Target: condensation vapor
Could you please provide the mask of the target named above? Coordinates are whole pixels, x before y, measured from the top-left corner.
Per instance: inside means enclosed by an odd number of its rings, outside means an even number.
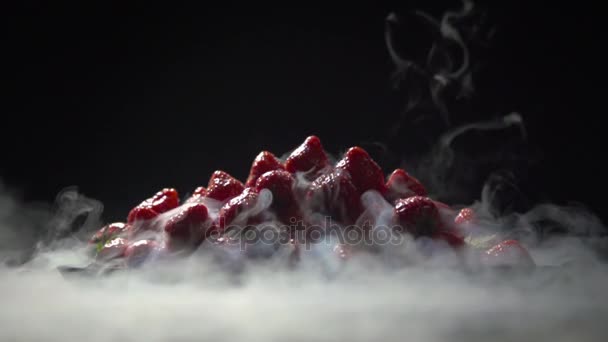
[[[290,265],[282,255],[262,260],[251,260],[205,243],[191,256],[149,263],[142,267],[101,277],[65,277],[56,268],[63,265],[83,266],[89,262],[86,240],[102,223],[102,204],[70,188],[61,193],[53,205],[24,203],[0,183],[0,341],[377,341],[502,341],[525,340],[552,341],[604,341],[608,333],[608,297],[604,295],[608,280],[606,227],[595,215],[581,206],[564,207],[546,203],[525,212],[504,214],[497,208],[498,186],[507,184],[504,178],[494,177],[487,182],[477,201],[471,204],[479,218],[471,227],[467,243],[476,248],[483,248],[500,239],[517,238],[527,246],[538,267],[532,270],[459,268],[453,249],[424,239],[406,240],[403,245],[384,245],[375,253],[361,253],[344,262],[334,252],[335,241],[320,243],[304,253],[297,266]],[[400,75],[413,73],[424,78],[445,122],[449,122],[443,98],[445,88],[453,84],[465,92],[471,85],[469,55],[462,39],[453,24],[472,10],[472,4],[466,0],[461,11],[447,13],[440,21],[418,14],[440,37],[424,65],[401,58],[394,45],[393,25],[401,22],[392,14],[387,21],[387,46]],[[521,137],[526,138],[521,116],[515,113],[503,117],[450,129],[439,140],[429,159],[417,170],[442,177],[431,182],[439,187],[445,186],[443,176],[454,162],[453,142],[460,136],[472,131],[520,128]],[[392,206],[376,193],[368,191],[361,199],[378,230],[391,212]],[[443,43],[457,47],[463,56],[455,62]],[[269,208],[272,197],[265,193],[255,210]]]

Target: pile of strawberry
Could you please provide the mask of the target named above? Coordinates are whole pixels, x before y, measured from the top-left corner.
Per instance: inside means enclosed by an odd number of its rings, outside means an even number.
[[[187,253],[198,248],[206,241],[220,247],[229,245],[225,236],[230,227],[254,226],[267,222],[281,223],[287,226],[296,223],[306,231],[307,227],[319,222],[319,217],[329,218],[342,227],[361,223],[370,212],[362,203],[362,195],[373,191],[392,207],[390,221],[394,234],[408,234],[415,239],[423,237],[443,243],[458,251],[471,246],[465,242],[467,228],[477,223],[474,209],[467,208],[457,211],[442,203],[429,198],[425,187],[415,178],[402,169],[395,169],[386,180],[382,170],[363,148],[351,147],[336,164],[332,165],[317,136],[310,136],[282,162],[270,152],[263,151],[254,160],[248,177],[244,183],[223,171],[214,171],[206,187],[198,187],[181,205],[178,191],[170,188],[163,189],[131,210],[125,223],[112,223],[100,229],[89,241],[95,248],[97,262],[119,261],[130,267],[138,266],[152,255]],[[480,252],[482,263],[489,265],[535,265],[528,252],[516,240],[506,240]],[[337,245],[334,251],[338,257],[345,260],[358,251],[351,246]],[[290,240],[294,253],[298,252],[298,244],[303,242],[295,238]]]

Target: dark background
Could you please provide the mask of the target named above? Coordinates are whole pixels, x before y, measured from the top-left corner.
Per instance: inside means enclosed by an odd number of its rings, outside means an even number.
[[[407,89],[393,90],[390,78],[394,68],[385,47],[383,22],[390,11],[404,14],[411,9],[422,9],[436,16],[460,3],[401,2],[398,6],[354,6],[339,8],[251,8],[190,5],[108,2],[97,5],[64,2],[24,1],[3,11],[6,36],[2,44],[9,90],[3,94],[0,176],[4,183],[28,200],[51,201],[62,188],[76,184],[85,195],[101,200],[106,205],[106,219],[120,219],[133,206],[162,187],[173,186],[184,194],[205,183],[213,170],[222,169],[242,179],[246,177],[251,160],[263,148],[280,156],[298,145],[309,134],[319,135],[328,151],[336,155],[353,145],[367,146],[388,172],[411,154],[425,153],[429,141],[437,140],[438,128],[393,130],[396,125],[407,125],[401,117]],[[604,159],[603,95],[607,88],[600,75],[605,65],[601,57],[603,40],[599,12],[587,7],[535,7],[529,3],[506,2],[484,8],[486,28],[496,27],[491,40],[476,45],[474,61],[480,67],[473,76],[477,91],[469,103],[452,106],[451,118],[454,125],[501,116],[515,110],[523,114],[529,139],[524,146],[517,146],[514,153],[522,153],[516,166],[522,190],[535,201],[582,201],[606,220],[602,196],[606,185]],[[461,147],[475,152],[479,145],[494,145],[503,137],[497,132],[492,142],[483,143],[493,135],[468,139]],[[478,196],[487,166],[475,181],[469,181],[467,194],[458,199],[472,201]],[[406,51],[424,51],[424,35],[402,34],[420,40],[404,43]]]

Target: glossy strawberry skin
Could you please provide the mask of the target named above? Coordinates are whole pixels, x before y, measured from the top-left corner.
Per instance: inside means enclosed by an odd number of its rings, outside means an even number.
[[[302,218],[294,191],[295,185],[295,180],[292,174],[283,170],[273,170],[265,173],[258,178],[255,187],[256,193],[266,188],[270,191],[273,197],[272,203],[270,209],[274,211],[280,220],[284,223],[289,224]]]
[[[273,170],[265,173],[258,178],[254,189],[258,192],[263,189],[269,189],[273,196],[273,207],[290,206],[296,203],[295,195],[293,190],[295,181],[293,177],[289,172],[282,170]]]
[[[456,225],[460,225],[473,222],[475,219],[475,214],[473,209],[471,208],[464,208],[459,211],[458,215],[454,218],[454,222]]]
[[[263,151],[257,155],[252,164],[248,178],[245,184],[245,187],[251,187],[255,186],[257,179],[263,174],[269,171],[278,170],[284,170],[283,166],[277,158],[271,153],[267,151]]]
[[[105,242],[118,236],[124,233],[129,229],[129,225],[121,222],[116,222],[107,225],[103,227],[95,233],[89,241],[92,244],[96,244],[101,242]]]
[[[191,203],[184,205],[179,212],[170,217],[165,226],[164,229],[169,237],[170,245],[171,249],[177,245],[195,245],[201,242],[204,236],[206,227],[208,226],[208,211],[205,205],[198,203]]]
[[[150,257],[152,253],[159,253],[163,251],[163,246],[159,243],[153,240],[140,240],[128,244],[125,250],[124,255],[127,261],[127,265],[131,267],[135,267],[141,265],[144,261]]]
[[[258,194],[255,188],[246,188],[240,195],[233,198],[221,208],[218,217],[217,229],[221,232],[225,230],[230,224],[234,223],[235,219],[242,213],[252,210],[257,203],[258,198]],[[245,222],[237,222],[240,224],[246,224],[255,219],[254,215],[249,215],[243,218]]]
[[[535,263],[527,250],[516,240],[505,240],[487,250],[482,254],[481,263],[487,266],[511,266],[534,267]]]
[[[97,255],[98,260],[106,261],[117,258],[123,257],[128,245],[128,241],[123,238],[115,238],[106,242],[103,246],[99,251]]]
[[[384,175],[381,169],[378,165],[369,155],[365,150],[359,147],[353,147],[348,150],[340,161],[336,164],[336,168],[343,169],[347,171],[350,175],[353,183],[359,192],[362,193],[369,190],[376,190],[383,194],[386,192],[386,187],[384,181]]]
[[[220,201],[226,201],[230,199],[239,195],[244,189],[244,187],[242,183],[224,171],[219,170],[214,172],[210,178],[206,191],[206,196],[213,199]]]
[[[396,169],[389,177],[386,184],[387,192],[387,199],[392,202],[398,199],[414,196],[427,196],[427,192],[422,183],[402,169]]]
[[[179,206],[179,197],[178,193],[175,189],[171,188],[165,188],[157,193],[153,198],[152,196],[151,207],[152,209],[159,213],[163,213],[175,208]]]
[[[308,206],[313,212],[317,212],[325,214],[343,223],[353,223],[361,214],[363,210],[359,192],[353,183],[350,174],[344,170],[340,169],[336,169],[326,174],[320,176],[310,184],[306,194],[306,199]]]
[[[148,220],[153,218],[162,213],[166,212],[179,206],[179,197],[177,191],[171,188],[165,188],[155,194],[153,197],[149,198],[134,208],[132,210],[129,214],[127,219],[127,223],[132,223],[138,220]]]
[[[419,196],[413,196],[408,198],[397,200],[395,207],[395,215],[397,222],[401,229],[415,236],[426,235],[431,235],[437,232],[441,227],[441,223],[439,217],[439,211],[433,201],[427,197]]]
[[[151,220],[157,217],[158,213],[149,206],[141,206],[141,205],[132,209],[128,217],[127,221],[129,224],[133,224],[136,222],[143,222]]]
[[[302,145],[295,149],[285,161],[285,170],[292,173],[301,172],[306,174],[308,179],[314,179],[318,172],[329,166],[328,158],[318,137],[314,136],[309,136]]]
[[[197,187],[192,194],[185,202],[186,203],[192,203],[200,201],[201,199],[202,198],[207,196],[207,190],[205,187],[199,186],[201,187]]]

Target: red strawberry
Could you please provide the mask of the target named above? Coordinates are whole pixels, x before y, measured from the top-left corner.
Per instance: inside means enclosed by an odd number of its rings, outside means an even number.
[[[348,223],[355,222],[363,210],[360,198],[360,195],[352,181],[350,175],[342,169],[335,169],[332,172],[322,175],[312,182],[307,191],[306,198],[309,206],[313,211],[325,214],[344,223]]]
[[[535,264],[532,258],[526,249],[516,240],[506,240],[487,250],[482,254],[481,259],[482,264],[489,266],[516,266],[533,267]]]
[[[271,153],[267,151],[262,151],[254,160],[252,164],[248,178],[245,184],[246,187],[253,187],[259,176],[269,171],[278,170],[283,170],[284,168],[278,159]]]
[[[156,218],[158,215],[158,213],[148,206],[141,206],[141,205],[132,209],[128,216],[127,222],[130,224],[137,222],[146,221]]]
[[[152,253],[157,253],[162,251],[163,249],[162,245],[157,242],[153,240],[147,240],[143,239],[129,244],[126,248],[124,254],[125,257],[129,266],[134,267],[141,265]]]
[[[151,208],[155,210],[155,211],[159,213],[163,213],[175,208],[179,206],[179,197],[178,193],[175,189],[171,188],[165,188],[157,193],[156,195],[151,198]]]
[[[202,197],[206,197],[207,195],[207,190],[206,188],[201,186],[196,188],[191,196],[186,201],[186,203],[191,203],[198,202]]]
[[[171,249],[185,245],[195,245],[202,241],[205,231],[207,227],[208,211],[205,205],[198,203],[191,203],[185,205],[179,212],[170,217],[166,224],[164,229],[170,239],[170,245]]]
[[[228,226],[233,223],[242,224],[250,223],[258,213],[253,211],[258,201],[258,194],[254,188],[247,187],[240,195],[233,198],[220,209],[218,220],[218,227],[219,231],[223,231]],[[238,222],[234,220],[238,218]]]
[[[207,195],[207,189],[205,187],[201,186],[198,186],[193,193],[193,195],[203,196],[203,197]]]
[[[379,191],[381,193],[385,192],[384,176],[382,170],[378,165],[369,155],[365,150],[359,147],[351,147],[345,154],[342,159],[336,164],[336,168],[344,169],[349,172],[353,183],[360,193],[364,192],[371,189]]]
[[[116,237],[128,229],[129,225],[121,222],[115,222],[117,223],[112,223],[105,226],[98,230],[89,241],[89,243],[96,244],[101,242],[105,242]]]
[[[427,192],[423,185],[414,177],[410,175],[403,169],[396,169],[389,177],[386,184],[388,190],[387,195],[387,199],[391,202],[401,198],[405,198],[413,196],[427,196]]]
[[[160,214],[175,208],[179,205],[179,199],[177,191],[171,188],[166,188],[156,193],[153,197],[147,199],[132,210],[128,216],[127,223],[131,223],[137,220],[146,220],[155,217],[152,213]],[[144,210],[144,208],[150,209],[152,210]]]
[[[317,172],[328,166],[328,158],[324,151],[323,147],[319,138],[315,136],[309,136],[302,145],[295,149],[285,161],[285,169],[291,173],[300,172],[305,172],[309,179],[313,179]]]
[[[244,189],[244,187],[242,183],[227,173],[223,171],[215,171],[210,178],[209,182],[206,193],[207,192],[206,196],[220,201],[225,201],[239,195]]]
[[[281,220],[285,223],[291,223],[290,220],[294,218],[297,219],[301,217],[294,193],[295,180],[291,173],[283,170],[273,170],[265,173],[259,177],[256,183],[255,188],[257,192],[263,189],[267,189],[272,193],[273,197],[271,207],[276,213]]]
[[[398,223],[404,231],[411,233],[415,236],[424,235],[431,235],[436,232],[441,226],[439,216],[439,212],[434,202],[427,197],[419,196],[413,196],[408,198],[398,200],[395,207],[395,213]]]
[[[273,206],[289,206],[295,203],[295,196],[293,190],[295,181],[293,177],[289,172],[282,170],[273,170],[265,173],[258,178],[255,187],[258,192],[262,189],[268,189],[273,195]]]
[[[128,244],[127,240],[123,238],[114,238],[114,239],[107,241],[98,252],[97,259],[101,260],[106,261],[124,256],[124,254]]]
[[[475,214],[472,208],[463,208],[454,219],[454,224],[459,225],[469,223],[474,221],[475,219]]]

